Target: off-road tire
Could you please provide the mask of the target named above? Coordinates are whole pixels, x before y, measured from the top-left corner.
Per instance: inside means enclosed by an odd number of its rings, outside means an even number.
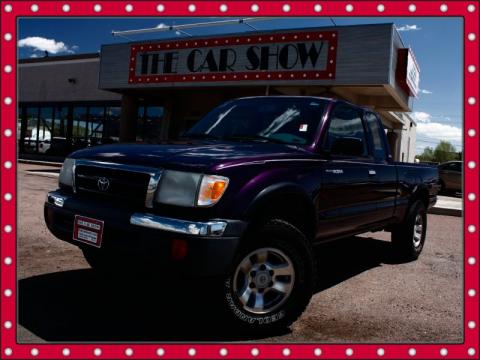
[[[248,333],[273,333],[283,330],[294,322],[303,312],[311,299],[316,283],[316,263],[314,253],[311,245],[302,232],[292,225],[282,220],[270,220],[248,235],[249,239],[243,243],[230,273],[224,282],[223,291],[224,301],[228,315],[236,328]],[[262,248],[278,249],[290,259],[295,272],[293,284],[291,292],[283,304],[269,312],[262,314],[255,314],[245,309],[234,289],[234,279],[237,267],[245,257],[253,251]]]
[[[427,215],[426,208],[423,202],[418,200],[411,205],[403,223],[396,225],[391,234],[392,236],[392,242],[394,254],[399,260],[406,261],[413,261],[417,259],[422,251],[424,246],[427,227]],[[421,216],[422,226],[421,237],[419,241],[415,241],[414,237],[415,227],[417,216]]]

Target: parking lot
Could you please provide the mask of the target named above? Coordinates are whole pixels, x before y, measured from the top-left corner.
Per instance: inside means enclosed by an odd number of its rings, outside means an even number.
[[[395,263],[389,252],[389,233],[371,233],[320,246],[316,249],[320,281],[316,293],[306,311],[290,330],[268,338],[256,338],[227,329],[218,315],[218,304],[212,299],[215,292],[207,282],[177,281],[164,274],[145,278],[127,277],[106,279],[95,275],[84,260],[80,250],[74,246],[56,239],[48,232],[43,220],[43,204],[46,192],[56,188],[57,180],[54,168],[19,163],[18,178],[18,338],[18,342],[69,341],[223,341],[298,342],[340,343],[345,342],[378,343],[406,342],[419,343],[457,343],[463,340],[463,254],[462,217],[429,214],[426,246],[419,260],[411,263]]]

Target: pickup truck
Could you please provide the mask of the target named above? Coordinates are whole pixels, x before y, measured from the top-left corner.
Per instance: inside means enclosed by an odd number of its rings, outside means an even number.
[[[65,159],[59,178],[59,190],[48,193],[44,208],[45,222],[54,236],[78,246],[93,269],[121,274],[115,269],[153,266],[159,277],[174,274],[199,277],[204,281],[217,280],[225,310],[236,326],[251,331],[271,332],[288,326],[297,319],[309,303],[317,281],[316,261],[313,248],[316,244],[369,231],[390,231],[395,254],[407,261],[416,260],[424,247],[427,225],[427,209],[435,203],[439,187],[438,169],[431,166],[393,162],[385,133],[378,114],[341,100],[317,97],[266,96],[231,100],[212,110],[178,140],[157,144],[119,144],[94,147],[74,152]]]

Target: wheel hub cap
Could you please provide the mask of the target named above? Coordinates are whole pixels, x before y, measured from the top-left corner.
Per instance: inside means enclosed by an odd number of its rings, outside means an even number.
[[[289,297],[293,288],[295,277],[295,273],[292,261],[288,256],[278,249],[272,248],[262,248],[254,251],[246,256],[237,267],[234,274],[233,285],[234,293],[241,304],[246,311],[256,314],[263,314],[271,312],[283,304]]]
[[[413,236],[413,242],[415,247],[418,247],[420,244],[422,239],[423,231],[423,219],[421,215],[419,214],[418,214],[415,219],[414,229]]]

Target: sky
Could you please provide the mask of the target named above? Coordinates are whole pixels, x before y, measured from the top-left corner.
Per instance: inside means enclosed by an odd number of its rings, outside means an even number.
[[[282,29],[323,26],[383,23],[394,23],[405,45],[412,48],[420,67],[420,92],[417,98],[413,100],[412,116],[417,122],[416,152],[421,153],[426,146],[434,147],[441,140],[450,141],[458,151],[462,151],[463,115],[463,22],[461,18],[443,18],[401,17],[393,18],[314,17],[310,18],[278,18],[250,23],[258,30]],[[77,54],[98,52],[102,44],[116,43],[152,39],[181,38],[189,35],[169,30],[152,34],[131,36],[127,39],[112,36],[112,30],[127,30],[204,22],[220,19],[216,18],[176,18],[153,17],[149,18],[34,18],[19,20],[18,43],[19,58],[43,57],[46,50],[51,55]],[[240,24],[186,30],[193,36],[233,33],[253,31],[248,25]]]

